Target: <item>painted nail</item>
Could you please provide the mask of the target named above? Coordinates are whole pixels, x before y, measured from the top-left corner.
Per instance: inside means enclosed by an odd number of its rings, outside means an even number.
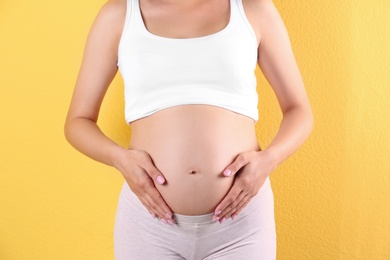
[[[238,216],[235,214],[231,217],[232,219],[233,220]]]
[[[219,217],[213,217],[212,222],[218,221],[219,219]]]
[[[161,219],[161,220],[164,224],[168,224],[166,220],[165,219]]]
[[[152,213],[149,214],[152,216],[153,219],[157,218],[156,217],[156,215]]]
[[[163,184],[165,180],[164,179],[162,176],[158,176],[157,178],[157,182],[160,184]]]
[[[221,219],[220,223],[222,224],[226,219],[225,217]]]
[[[167,221],[169,225],[173,225],[173,222],[171,220],[167,220]]]
[[[216,212],[215,211],[214,216],[218,216],[221,212],[220,210]]]
[[[173,217],[168,213],[166,213],[165,216],[170,219]]]
[[[228,169],[227,169],[222,173],[226,176],[230,176],[231,175],[231,171]]]

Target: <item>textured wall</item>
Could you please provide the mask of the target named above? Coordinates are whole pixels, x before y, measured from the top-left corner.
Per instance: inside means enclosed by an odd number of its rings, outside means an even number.
[[[390,15],[390,3],[386,0],[304,1],[292,1],[274,0],[285,22],[315,115],[315,128],[306,143],[270,176],[274,192],[278,242],[278,259],[390,259],[390,114],[388,109],[390,100]],[[113,259],[112,232],[117,198],[123,179],[115,170],[84,157],[67,144],[63,136],[63,123],[81,60],[86,37],[93,20],[104,1],[22,1],[0,0],[0,175],[0,259]],[[123,120],[122,83],[119,73],[109,90],[99,121],[106,134],[124,146],[128,143],[130,132]],[[265,148],[274,136],[281,119],[281,114],[274,94],[258,69],[260,121],[256,127],[260,145]]]
[[[357,0],[335,1],[304,1],[275,1],[288,28],[297,61],[300,67],[315,115],[315,126],[312,134],[306,144],[292,157],[285,162],[273,175],[272,181],[275,193],[278,242],[278,259],[390,259],[390,114],[389,110],[390,98],[390,2],[386,0],[364,1]],[[275,105],[274,96],[270,94],[268,86],[261,79],[260,86],[260,95],[267,93],[262,99],[260,110],[264,118],[260,125],[260,144],[264,140],[270,141],[272,137],[268,137],[269,125],[275,125],[275,118],[280,118],[280,113],[274,113]]]

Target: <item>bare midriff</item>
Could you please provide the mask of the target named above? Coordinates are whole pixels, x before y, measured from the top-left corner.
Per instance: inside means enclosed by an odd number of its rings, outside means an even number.
[[[155,165],[162,172],[167,182],[163,185],[155,184],[163,198],[174,213],[186,215],[200,215],[213,212],[228,192],[233,184],[234,178],[224,176],[223,171],[242,152],[260,150],[256,139],[254,120],[248,117],[219,107],[208,105],[180,105],[161,110],[151,115],[131,123],[132,132],[130,149],[136,149],[145,151],[150,155]]]

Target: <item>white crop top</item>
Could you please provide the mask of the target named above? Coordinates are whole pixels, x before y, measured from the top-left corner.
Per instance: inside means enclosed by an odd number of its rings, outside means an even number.
[[[254,72],[257,60],[257,42],[255,34],[245,15],[241,0],[230,0],[230,19],[228,24],[224,29],[209,35],[193,38],[167,38],[150,33],[146,28],[142,18],[138,0],[127,0],[126,18],[118,49],[118,66],[125,84],[125,118],[128,124],[135,120],[148,116],[160,110],[174,106],[188,104],[204,104],[216,106],[250,117],[256,122],[258,121],[258,96],[256,90],[256,78]]]

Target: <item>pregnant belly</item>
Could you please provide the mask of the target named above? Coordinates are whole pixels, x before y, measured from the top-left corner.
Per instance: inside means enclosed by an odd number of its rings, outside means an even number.
[[[162,173],[166,179],[166,183],[162,185],[155,185],[170,208],[175,213],[187,215],[199,215],[213,212],[218,204],[228,192],[234,181],[233,177],[224,177],[222,172],[242,152],[253,150],[260,150],[256,138],[253,120],[245,116],[224,109],[206,105],[185,105],[162,110],[150,116],[136,121],[131,124],[132,130],[130,149],[137,149],[145,151],[150,155],[155,165]]]

